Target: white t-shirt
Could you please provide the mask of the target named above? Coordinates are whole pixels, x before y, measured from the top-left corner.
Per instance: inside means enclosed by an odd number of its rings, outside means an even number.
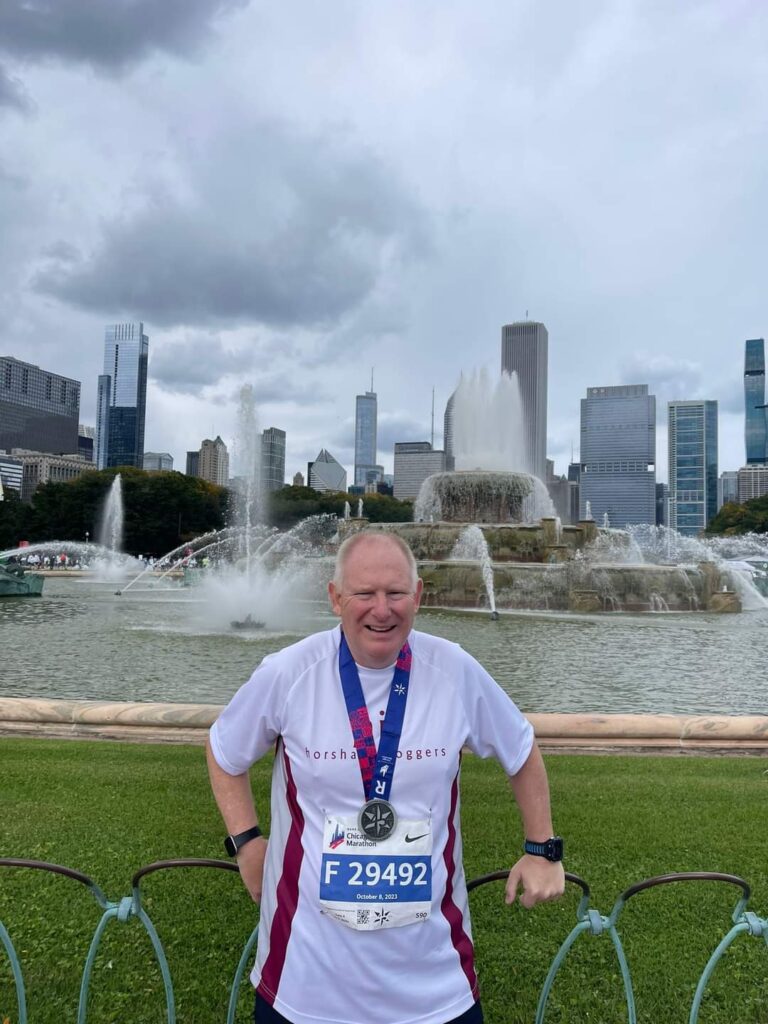
[[[257,957],[251,978],[261,995],[293,1024],[441,1024],[468,1010],[478,997],[462,853],[459,813],[459,770],[462,746],[483,757],[495,756],[509,775],[515,775],[528,758],[533,742],[533,727],[478,662],[454,643],[412,630],[409,638],[413,659],[406,708],[390,799],[401,819],[430,820],[432,828],[432,908],[426,922],[375,931],[354,931],[322,913],[318,895],[326,813],[356,818],[365,798],[338,670],[340,627],[309,637],[265,659],[211,727],[211,746],[218,765],[229,774],[240,775],[277,743],[271,790],[271,825],[264,881]],[[376,743],[389,696],[392,670],[359,670]]]

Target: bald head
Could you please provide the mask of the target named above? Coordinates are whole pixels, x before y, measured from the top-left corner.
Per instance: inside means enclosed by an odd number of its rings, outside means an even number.
[[[416,561],[409,545],[396,534],[374,531],[361,531],[355,533],[346,539],[340,546],[337,552],[333,582],[338,590],[343,586],[344,571],[350,556],[363,545],[374,554],[377,548],[389,553],[394,549],[403,556],[407,564],[412,590],[416,590],[418,578],[418,573]]]
[[[391,534],[370,531],[358,533],[344,542],[338,550],[335,579],[328,584],[328,591],[333,611],[340,617],[343,634],[356,663],[371,668],[385,668],[393,666],[411,631],[422,593],[422,581],[417,577],[416,564],[410,548],[398,537]]]

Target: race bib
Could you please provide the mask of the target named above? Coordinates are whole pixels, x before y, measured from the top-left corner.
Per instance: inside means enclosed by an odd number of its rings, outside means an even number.
[[[431,825],[429,821],[399,821],[393,833],[388,839],[377,842],[370,840],[359,830],[357,822],[326,815],[324,830],[319,897],[322,911],[341,923],[358,930],[374,930],[423,922],[430,916],[432,893],[431,859],[432,845]]]

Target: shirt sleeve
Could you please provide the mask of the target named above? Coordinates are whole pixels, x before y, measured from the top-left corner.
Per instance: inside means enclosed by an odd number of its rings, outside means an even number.
[[[534,731],[531,724],[508,695],[480,664],[470,655],[462,649],[460,683],[461,695],[468,722],[468,734],[465,743],[473,753],[484,758],[493,757],[498,760],[508,775],[514,775],[523,767],[533,747]]]
[[[210,743],[215,760],[224,771],[231,775],[240,775],[247,771],[251,765],[270,749],[281,732],[281,717],[285,699],[285,680],[271,655],[261,663],[247,682],[239,689],[214,723],[210,731]]]

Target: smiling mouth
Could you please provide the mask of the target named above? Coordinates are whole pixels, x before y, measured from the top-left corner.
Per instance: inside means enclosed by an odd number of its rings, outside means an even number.
[[[380,634],[385,634],[390,632],[396,628],[395,625],[393,625],[386,627],[378,627],[370,625],[366,625],[366,629],[372,632]]]

